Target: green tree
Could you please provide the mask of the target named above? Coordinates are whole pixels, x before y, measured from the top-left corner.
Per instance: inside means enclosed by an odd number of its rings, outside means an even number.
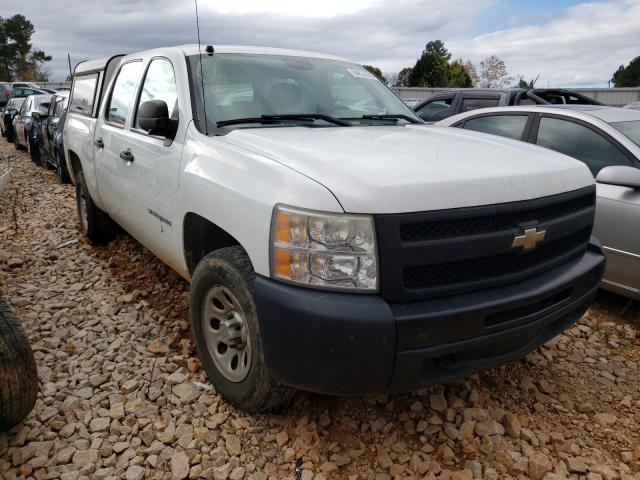
[[[35,29],[33,25],[25,16],[18,14],[8,18],[0,18],[0,81],[11,81],[15,79],[30,80],[37,80],[46,76],[47,69],[43,67],[44,63],[50,61],[51,57],[39,49],[34,49],[30,42]]]
[[[463,88],[469,88],[473,87],[473,83],[471,78],[461,58],[449,64],[448,73],[447,83],[446,87]]]
[[[409,86],[422,87],[442,87],[447,86],[449,73],[449,62],[451,55],[445,47],[443,41],[438,40],[428,42],[425,47],[420,58],[418,59],[409,76]]]
[[[378,77],[379,79],[385,83],[387,83],[387,81],[381,70],[379,68],[369,65],[363,65],[363,67],[371,73]]]
[[[408,67],[405,68],[404,68],[398,73],[398,77],[395,86],[398,87],[407,87],[411,86],[409,80],[412,72],[412,68]]]
[[[635,87],[640,86],[640,56],[633,59],[626,67],[621,65],[611,77],[615,87]]]

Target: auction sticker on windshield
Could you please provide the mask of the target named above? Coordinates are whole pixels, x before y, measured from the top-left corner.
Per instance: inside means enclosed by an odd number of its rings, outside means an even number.
[[[377,80],[377,77],[376,77],[371,73],[367,70],[363,68],[347,68],[346,70],[350,72],[354,77],[361,78],[369,79],[373,80]]]

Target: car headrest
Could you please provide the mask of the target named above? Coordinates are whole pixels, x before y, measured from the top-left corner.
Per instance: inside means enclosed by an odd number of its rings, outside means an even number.
[[[276,83],[270,87],[268,98],[271,109],[280,110],[290,110],[299,105],[303,98],[303,93],[301,88],[297,84],[291,83]]]

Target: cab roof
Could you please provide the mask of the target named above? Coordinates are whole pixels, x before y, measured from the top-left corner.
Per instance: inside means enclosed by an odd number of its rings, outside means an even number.
[[[269,55],[291,56],[313,58],[325,59],[343,61],[350,61],[343,58],[331,55],[314,52],[300,50],[253,46],[231,45],[213,45],[214,50],[214,54],[227,54],[231,53],[240,54]],[[208,55],[205,51],[207,44],[203,43],[199,48],[199,44],[190,44],[167,48],[174,48],[182,52],[186,56],[196,55],[201,52],[204,57]],[[138,52],[130,54],[132,56],[136,54],[142,54],[153,51],[164,50],[165,48],[147,50],[146,52]]]

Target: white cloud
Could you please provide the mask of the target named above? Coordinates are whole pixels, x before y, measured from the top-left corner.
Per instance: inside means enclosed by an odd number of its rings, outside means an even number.
[[[280,13],[285,13],[291,16],[314,17],[331,17],[337,15],[355,13],[365,8],[373,3],[372,0],[324,0],[320,2],[316,1],[294,0],[271,0],[267,1],[263,0],[217,0],[212,3],[208,3],[201,0],[199,7],[200,11],[211,10],[224,14]]]
[[[555,9],[553,15],[548,12],[531,12],[532,24],[521,24],[527,13],[519,12],[518,26],[474,36],[469,32],[481,32],[488,18],[496,26],[496,15],[502,15],[501,0],[394,0],[325,0],[311,2],[307,0],[200,0],[200,23],[203,43],[259,45],[305,49],[329,53],[377,66],[384,71],[396,71],[413,64],[429,40],[442,39],[455,57],[470,57],[475,63],[494,53],[504,59],[511,75],[522,74],[528,79],[541,74],[540,85],[604,84],[619,65],[628,62],[640,53],[640,0],[605,0],[582,4],[565,10]],[[37,28],[32,42],[55,57],[52,66],[56,80],[67,75],[66,53],[71,52],[73,62],[121,52],[125,53],[155,47],[196,42],[193,1],[177,2],[170,0],[84,0],[57,0],[54,8],[48,0],[33,0],[23,4],[20,10]],[[505,17],[504,24],[508,26],[510,19]],[[4,11],[3,17],[15,13]]]
[[[556,18],[541,25],[523,26],[481,35],[469,40],[459,39],[449,44],[453,50],[476,61],[494,54],[504,59],[510,73],[524,75],[527,80],[540,75],[539,86],[560,86],[605,84],[619,65],[626,64],[640,53],[640,0],[585,3],[557,13]]]

